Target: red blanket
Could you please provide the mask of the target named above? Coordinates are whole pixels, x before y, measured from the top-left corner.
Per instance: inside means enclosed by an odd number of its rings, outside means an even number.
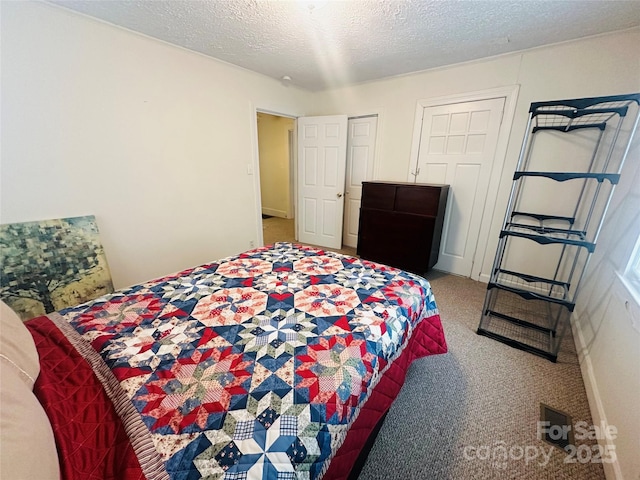
[[[41,373],[37,380],[34,391],[41,402],[53,426],[60,459],[61,475],[64,480],[140,480],[145,478],[122,424],[109,398],[89,365],[54,324],[45,316],[26,322],[36,343],[40,357]],[[435,315],[418,325],[407,348],[387,371],[365,404],[323,478],[329,480],[340,480],[348,478],[351,469],[370,433],[391,405],[402,387],[408,368],[414,359],[434,354],[447,353],[447,348],[439,317]]]

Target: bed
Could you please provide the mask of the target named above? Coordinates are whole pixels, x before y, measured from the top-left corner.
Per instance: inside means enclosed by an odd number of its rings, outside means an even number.
[[[420,276],[364,260],[301,245],[277,243],[100,297],[84,304],[25,322],[37,349],[40,370],[33,391],[47,415],[56,446],[61,479],[84,479],[347,479],[363,447],[401,389],[409,365],[416,358],[448,351],[430,284]]]

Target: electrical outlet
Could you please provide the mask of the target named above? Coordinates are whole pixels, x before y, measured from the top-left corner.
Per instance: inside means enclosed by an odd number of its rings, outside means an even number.
[[[255,248],[255,241],[251,240],[249,243],[249,247],[251,248]]]

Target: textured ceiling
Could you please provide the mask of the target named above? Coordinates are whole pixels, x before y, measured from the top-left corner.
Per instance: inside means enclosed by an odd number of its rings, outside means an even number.
[[[293,84],[312,90],[319,90],[341,85],[362,82],[457,63],[640,25],[640,1],[590,0],[479,0],[471,1],[449,0],[394,1],[388,0],[78,0],[51,0],[50,2],[218,59],[279,79],[287,75]]]

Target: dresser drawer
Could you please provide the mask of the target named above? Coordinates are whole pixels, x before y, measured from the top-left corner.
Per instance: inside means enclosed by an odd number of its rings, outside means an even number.
[[[426,272],[429,268],[429,260],[435,223],[434,217],[386,211],[362,209],[360,217],[360,226],[358,248],[358,254],[363,258],[418,273]]]
[[[433,216],[437,216],[441,189],[436,187],[432,188],[427,188],[419,186],[399,185],[396,190],[395,211]]]
[[[361,208],[369,208],[393,211],[396,191],[396,185],[391,184],[371,183],[363,182],[363,188],[361,204]]]

